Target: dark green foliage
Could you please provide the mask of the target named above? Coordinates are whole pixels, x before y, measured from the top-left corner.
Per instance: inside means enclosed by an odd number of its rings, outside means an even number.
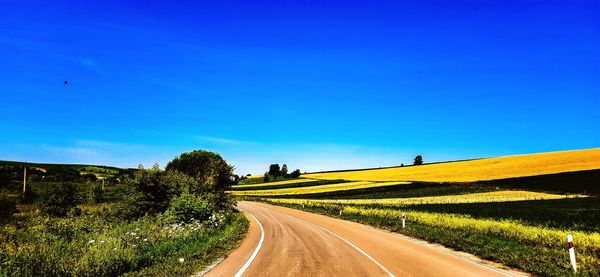
[[[66,167],[53,167],[46,170],[44,181],[58,182],[75,182],[81,179],[81,174],[76,170],[72,168]]]
[[[299,178],[301,174],[300,170],[298,169],[297,169],[293,171],[290,175],[291,178]]]
[[[125,181],[126,189],[124,197],[119,211],[122,216],[127,219],[137,218],[147,214],[153,214],[165,211],[168,207],[171,198],[173,193],[173,189],[170,182],[165,182],[164,174],[162,171],[144,170],[140,170],[134,174],[134,178],[127,178]]]
[[[202,198],[202,197],[190,194],[184,194],[176,197],[171,201],[169,209],[167,210],[167,214],[173,217],[176,222],[189,222],[194,219],[196,220],[203,221],[207,219],[211,216],[213,210],[209,202]]]
[[[30,184],[26,186],[26,188],[25,192],[21,194],[21,199],[22,203],[27,204],[33,203],[36,199],[37,198],[37,194],[34,192],[32,188],[31,189],[32,184]]]
[[[283,165],[280,172],[282,177],[287,178],[288,176],[288,168],[286,164],[283,164]]]
[[[11,174],[10,174],[7,172],[0,172],[0,190],[7,188],[10,185],[11,181]]]
[[[166,169],[168,171],[179,171],[195,178],[199,187],[198,190],[208,192],[217,193],[221,193],[229,189],[235,182],[233,177],[233,167],[226,162],[219,154],[212,152],[201,150],[193,150],[195,151],[183,153],[167,164]]]
[[[93,174],[85,174],[81,175],[79,179],[83,181],[93,182],[97,180],[97,176]]]
[[[180,172],[174,171],[151,170],[140,170],[135,173],[133,178],[128,178],[124,181],[126,188],[121,205],[120,212],[122,216],[128,219],[135,218],[148,214],[153,214],[163,212],[168,208],[172,199],[183,194],[192,194],[198,196],[203,196],[207,199],[213,199],[216,201],[223,201],[223,203],[211,203],[215,206],[219,207],[230,203],[224,193],[216,193],[208,192],[201,186],[199,186],[196,179]],[[224,195],[220,197],[213,196],[209,197],[209,195]]]
[[[281,170],[279,164],[271,164],[269,167],[269,169],[268,174],[272,176],[277,177],[281,176]]]
[[[497,187],[513,189],[525,189],[539,191],[552,192],[582,193],[600,195],[600,170],[596,169],[597,170],[591,170],[550,174],[541,175],[526,177],[521,177],[479,182],[482,184]]]
[[[195,194],[198,195],[206,193],[204,189],[199,185],[196,179],[186,174],[180,172],[174,171],[159,171],[161,175],[161,180],[168,188],[168,193],[171,197],[185,193]]]
[[[93,185],[89,195],[89,199],[91,203],[101,203],[104,199],[104,192],[102,188],[102,185],[98,183],[94,183],[94,185]]]
[[[421,155],[417,155],[414,159],[414,163],[412,164],[417,165],[422,165],[423,163],[423,159]]]
[[[271,178],[272,177],[268,174],[270,173],[265,173],[263,178],[263,182],[269,182]]]
[[[67,214],[72,208],[76,206],[77,202],[77,190],[75,184],[68,182],[55,184],[51,189],[45,191],[41,197],[39,205],[40,209],[45,213],[50,215],[59,216],[63,216]]]
[[[16,205],[16,199],[7,195],[4,193],[0,193],[0,221],[5,220],[11,217],[13,213],[17,212]]]

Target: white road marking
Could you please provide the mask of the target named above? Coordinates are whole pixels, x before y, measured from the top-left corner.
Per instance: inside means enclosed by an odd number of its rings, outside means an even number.
[[[264,229],[262,224],[261,223],[254,215],[247,211],[243,209],[239,208],[241,210],[251,215],[254,219],[259,225],[261,230],[261,237],[258,244],[253,253],[251,256],[242,267],[238,271],[234,276],[235,277],[241,277],[256,257],[260,250],[262,246],[264,239],[265,235],[264,234]]]
[[[300,220],[313,225],[335,236],[351,246],[372,261],[391,277],[395,277],[395,275],[386,268],[380,263],[360,248],[351,242],[335,233],[315,223],[290,215],[286,213],[281,212],[281,213],[293,218]]]

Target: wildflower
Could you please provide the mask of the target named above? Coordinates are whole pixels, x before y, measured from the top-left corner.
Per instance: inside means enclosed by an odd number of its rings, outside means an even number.
[[[186,260],[183,258],[179,258],[179,262],[182,263]]]
[[[95,243],[95,240],[91,240],[87,243],[91,244]]]
[[[116,251],[117,249],[118,248],[113,248],[113,251]]]
[[[103,240],[99,242],[104,243],[106,242]]]
[[[149,240],[146,238],[144,238],[143,241],[146,242]]]
[[[136,236],[135,239],[139,239],[139,236]]]

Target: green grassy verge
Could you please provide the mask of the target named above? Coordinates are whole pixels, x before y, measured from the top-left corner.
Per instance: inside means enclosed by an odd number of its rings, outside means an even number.
[[[114,276],[126,274],[132,276],[165,275],[174,276],[189,275],[202,269],[237,246],[244,236],[248,227],[248,220],[240,213],[221,214],[211,221],[186,224],[168,224],[163,222],[160,216],[147,216],[131,222],[123,221],[104,215],[110,212],[110,204],[83,206],[84,214],[76,217],[52,218],[40,215],[33,210],[20,213],[16,219],[1,226],[0,239],[0,276]]]

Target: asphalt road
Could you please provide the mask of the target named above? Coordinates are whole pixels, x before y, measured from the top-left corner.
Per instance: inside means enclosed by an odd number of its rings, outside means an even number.
[[[441,249],[412,239],[364,225],[325,216],[287,208],[253,202],[239,202],[238,207],[245,211],[251,222],[248,234],[240,246],[218,265],[204,276],[381,276],[516,276],[524,274],[516,271],[499,269],[484,262],[468,259],[451,251]]]

